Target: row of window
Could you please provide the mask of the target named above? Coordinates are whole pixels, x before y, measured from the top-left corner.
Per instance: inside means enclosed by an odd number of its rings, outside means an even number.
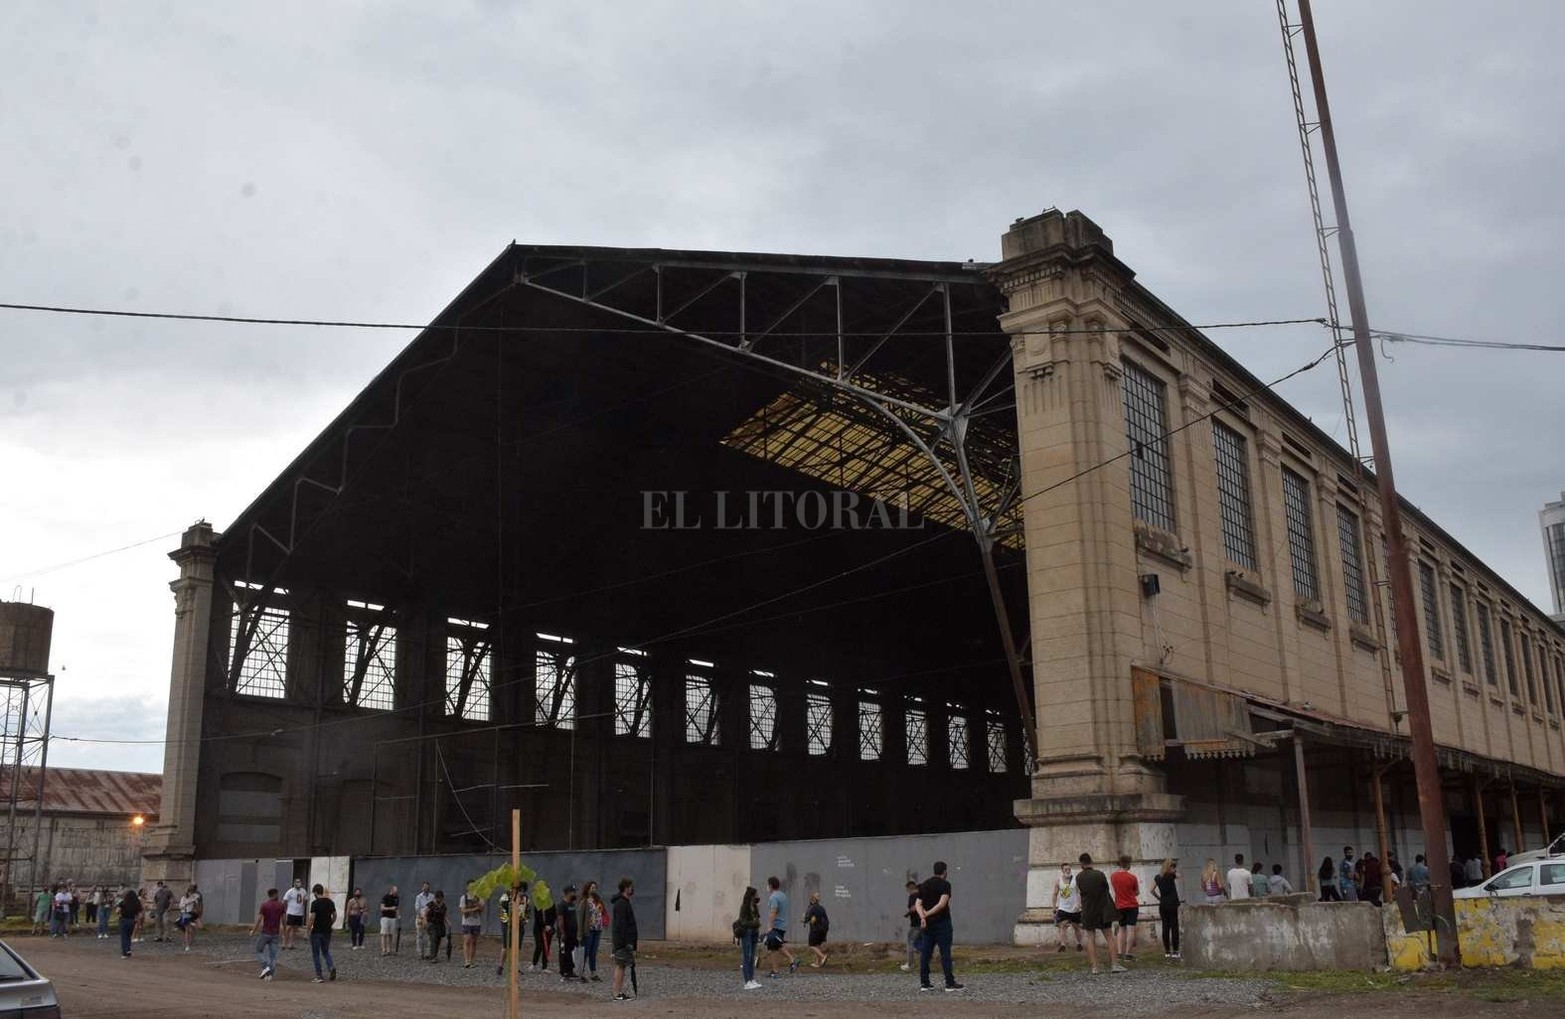
[[[1130,465],[1131,503],[1135,519],[1171,533],[1175,528],[1174,495],[1165,382],[1132,360],[1123,362],[1122,389]],[[1259,571],[1246,435],[1218,419],[1212,420],[1214,470],[1218,497],[1218,519],[1225,558],[1246,570]],[[1524,681],[1529,704],[1545,706],[1551,715],[1565,710],[1565,662],[1557,648],[1552,657],[1540,637],[1514,633],[1510,619],[1499,621],[1500,654],[1511,696],[1519,701]],[[1301,602],[1322,602],[1309,480],[1286,465],[1279,467],[1293,590]],[[1474,674],[1466,591],[1456,583],[1448,585],[1452,609],[1451,650],[1442,623],[1441,588],[1433,564],[1420,559],[1417,566],[1425,638],[1431,658],[1444,663],[1453,649],[1458,669]],[[1341,503],[1336,507],[1338,543],[1347,613],[1352,622],[1368,626],[1371,618],[1363,549],[1363,526],[1357,513]],[[1489,605],[1473,598],[1483,672],[1489,684],[1498,688],[1494,629]],[[1392,632],[1398,623],[1388,598],[1387,605]],[[1518,647],[1522,666],[1519,673],[1516,664]]]
[[[395,709],[396,627],[385,619],[382,606],[350,601],[345,633],[341,702],[361,709]],[[233,687],[237,693],[268,698],[285,698],[290,617],[285,607],[245,603],[235,604],[230,640],[230,661],[239,663]],[[447,715],[471,721],[490,720],[492,647],[487,624],[454,618],[447,620],[444,709]],[[571,638],[539,633],[534,658],[535,724],[552,728],[573,729],[577,716],[575,647]],[[645,652],[621,647],[614,663],[614,734],[648,739],[652,725],[651,680],[644,666]],[[991,773],[1008,771],[1006,726],[994,717],[973,718],[955,707],[946,716],[946,761],[955,770],[971,768],[974,733],[983,741],[984,761]],[[714,663],[690,659],[684,681],[684,739],[691,744],[721,745],[719,691],[713,680]],[[755,669],[748,682],[746,711],[749,748],[757,750],[779,750],[776,676]],[[811,679],[805,694],[805,746],[811,756],[823,756],[832,751],[836,708],[827,682]],[[856,701],[857,757],[864,761],[880,761],[885,751],[886,710],[876,691],[860,691]],[[903,709],[907,764],[927,765],[930,758],[928,714],[917,700]]]

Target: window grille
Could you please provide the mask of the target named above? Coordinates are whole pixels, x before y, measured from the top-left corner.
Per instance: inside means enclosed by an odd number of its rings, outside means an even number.
[[[749,687],[749,722],[750,748],[758,750],[778,750],[778,742],[776,728],[776,691],[771,685],[754,683]]]
[[[1164,383],[1134,362],[1125,361],[1122,388],[1127,434],[1132,508],[1135,518],[1167,531],[1174,531],[1175,524],[1170,449],[1169,445]]]
[[[832,730],[833,718],[832,705],[828,695],[813,692],[806,695],[806,738],[807,754],[814,756],[823,756],[829,752],[832,742]]]
[[[927,720],[925,712],[920,709],[907,709],[906,716],[907,762],[909,766],[919,766],[926,765],[928,761],[927,732]]]
[[[1481,602],[1475,602],[1477,618],[1481,660],[1488,685],[1498,687],[1498,680],[1489,606]]]
[[[490,719],[491,672],[491,642],[487,634],[453,630],[448,632],[445,676],[446,684],[446,714],[473,721],[486,721]]]
[[[1542,687],[1547,711],[1551,716],[1556,714],[1556,703],[1549,670],[1549,658],[1546,646],[1540,638],[1537,648],[1537,662],[1539,674],[1539,682]]]
[[[1508,686],[1513,698],[1520,698],[1516,666],[1514,657],[1512,624],[1507,620],[1501,619],[1501,636],[1502,652]]]
[[[290,635],[290,617],[287,609],[268,605],[250,604],[236,600],[230,634],[230,662],[238,661],[234,693],[271,698],[286,698],[287,662]],[[242,635],[248,636],[247,646],[241,648]]]
[[[615,735],[649,738],[651,734],[651,682],[638,662],[618,659],[615,663]]]
[[[570,652],[549,647],[539,647],[535,654],[535,686],[536,702],[535,721],[540,725],[563,729],[574,728],[575,712],[576,659]]]
[[[1321,601],[1313,532],[1309,481],[1285,466],[1281,471],[1283,497],[1293,583],[1296,596],[1301,600],[1317,603]]]
[[[1467,614],[1467,602],[1465,592],[1461,587],[1454,584],[1449,587],[1453,617],[1453,628],[1452,635],[1457,657],[1457,664],[1462,672],[1471,674],[1473,670]]]
[[[880,704],[874,701],[860,700],[858,707],[859,731],[859,758],[864,761],[879,761],[882,755],[884,746],[883,718]]]
[[[1228,560],[1252,571],[1257,569],[1246,439],[1242,434],[1215,420],[1213,427],[1219,518],[1225,554]]]
[[[987,723],[987,746],[988,770],[996,775],[1008,772],[1007,740],[1005,727],[1002,722],[990,719]]]
[[[1438,598],[1438,589],[1434,568],[1428,562],[1418,561],[1418,568],[1427,646],[1432,658],[1443,661],[1445,657],[1445,644]]]
[[[1537,685],[1534,670],[1531,643],[1530,637],[1523,633],[1519,638],[1520,642],[1520,649],[1529,703],[1535,707],[1539,704]]]
[[[1337,508],[1339,539],[1348,614],[1350,619],[1363,625],[1369,625],[1369,608],[1363,564],[1361,526],[1357,515],[1340,504]]]
[[[711,679],[703,675],[690,674],[686,676],[685,697],[686,740],[690,743],[717,746],[719,742],[717,695]]]
[[[958,770],[968,769],[970,761],[970,752],[968,720],[964,715],[953,714],[949,717],[947,731],[948,757],[951,768]]]

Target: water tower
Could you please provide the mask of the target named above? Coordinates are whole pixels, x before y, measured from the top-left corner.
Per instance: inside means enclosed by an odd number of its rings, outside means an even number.
[[[51,609],[17,601],[0,601],[0,802],[2,806],[0,841],[0,912],[10,904],[23,874],[28,885],[39,885],[46,877],[38,871],[39,845],[54,677],[47,671],[54,615]]]

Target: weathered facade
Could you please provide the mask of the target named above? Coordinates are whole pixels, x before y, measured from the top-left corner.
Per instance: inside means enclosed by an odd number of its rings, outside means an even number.
[[[37,866],[30,860],[19,860],[10,879],[15,899],[30,901],[30,892],[45,884],[72,881],[80,886],[133,884],[141,877],[144,829],[157,819],[162,781],[158,774],[50,767],[46,770]],[[16,819],[16,843],[31,849],[37,804],[34,797],[19,798]],[[24,769],[19,786],[25,790],[37,787],[33,768]],[[9,772],[0,772],[0,781],[10,782]]]

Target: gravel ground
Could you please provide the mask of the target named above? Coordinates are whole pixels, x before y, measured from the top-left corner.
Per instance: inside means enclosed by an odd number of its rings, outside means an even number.
[[[958,951],[957,976],[967,987],[958,997],[975,1002],[1068,1005],[1078,1002],[1115,1015],[1154,1015],[1168,1011],[1272,1004],[1276,984],[1268,979],[1190,976],[1158,959],[1133,964],[1131,973],[1093,977],[1080,968],[1041,967],[1031,972],[963,972]],[[642,1000],[650,1002],[683,999],[731,1000],[759,1005],[762,1001],[829,1002],[939,1001],[957,997],[939,991],[920,993],[916,974],[857,966],[850,972],[829,964],[821,972],[802,967],[798,975],[769,979],[760,971],[761,990],[745,992],[740,985],[736,951],[732,969],[657,961],[657,948],[643,945],[643,960],[637,967]],[[494,972],[501,950],[495,938],[482,941],[472,969],[463,968],[458,944],[451,962],[419,962],[410,935],[404,935],[401,954],[382,958],[372,936],[363,950],[353,952],[344,933],[332,939],[340,983],[364,980],[470,987],[501,987],[505,979]],[[201,932],[194,950],[187,956],[193,968],[212,966],[250,971],[257,969],[251,937],[233,933]],[[564,983],[554,971],[522,973],[522,989],[608,1000],[612,970],[603,952],[599,983]],[[308,943],[303,938],[295,949],[279,952],[277,981],[305,981],[314,975]],[[173,958],[183,954],[178,945],[148,941],[135,946],[135,954]],[[117,954],[118,940],[96,942],[89,936],[82,948],[95,947],[108,959]],[[524,958],[530,958],[531,942],[524,942]]]

